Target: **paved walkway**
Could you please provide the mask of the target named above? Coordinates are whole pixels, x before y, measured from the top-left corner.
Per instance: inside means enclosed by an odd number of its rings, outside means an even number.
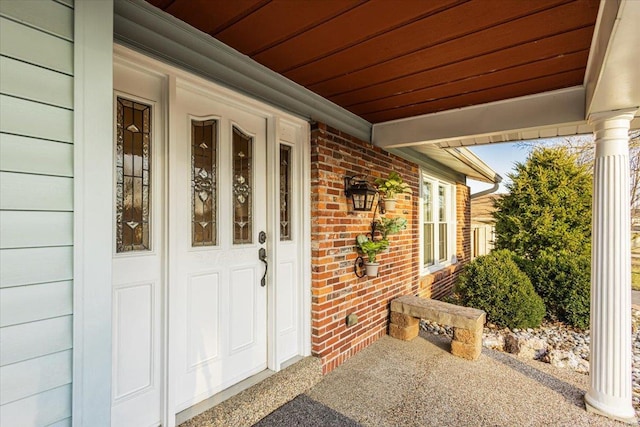
[[[640,309],[640,291],[638,291],[632,290],[632,304],[639,306],[636,308]]]
[[[282,400],[278,405],[266,410],[263,400],[272,401],[283,390],[297,383],[291,372],[299,368],[294,365],[268,379],[272,384],[259,384],[184,425],[190,427],[251,425],[258,422],[257,427],[292,426],[316,427],[337,426],[417,426],[601,426],[621,426],[625,425],[585,412],[583,397],[588,385],[588,376],[535,361],[525,361],[504,353],[485,349],[477,362],[470,362],[449,354],[449,339],[422,334],[410,342],[384,337],[311,386]],[[303,377],[308,380],[310,375],[308,370]],[[306,360],[301,363],[311,366]]]
[[[520,360],[510,355],[485,349],[479,360],[472,363],[449,354],[449,340],[423,334],[409,343],[385,337],[344,364],[325,378],[307,393],[310,398],[365,426],[616,426],[625,425],[585,412],[583,396],[588,386],[588,376],[571,371],[558,369],[541,362]]]

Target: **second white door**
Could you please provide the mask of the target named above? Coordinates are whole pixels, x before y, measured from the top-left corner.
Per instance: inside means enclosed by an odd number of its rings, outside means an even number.
[[[178,83],[170,115],[172,128],[169,153],[169,286],[169,358],[176,413],[238,382],[267,368],[267,291],[261,282],[267,265],[260,259],[260,251],[267,249],[260,234],[267,231],[266,168],[266,118],[228,104],[206,92]]]

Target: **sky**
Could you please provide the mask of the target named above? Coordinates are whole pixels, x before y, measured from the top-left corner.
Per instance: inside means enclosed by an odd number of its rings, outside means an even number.
[[[522,143],[499,143],[497,144],[490,144],[478,146],[466,147],[471,151],[495,171],[502,176],[503,180],[497,193],[503,193],[507,191],[503,184],[509,180],[506,173],[512,173],[516,162],[524,163],[532,147],[523,145]],[[471,189],[471,194],[476,193],[492,187],[492,184],[472,180],[468,180],[468,184]]]

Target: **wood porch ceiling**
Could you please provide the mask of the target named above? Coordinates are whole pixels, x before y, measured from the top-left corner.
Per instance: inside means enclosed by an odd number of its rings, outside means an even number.
[[[288,0],[146,0],[151,4],[221,41],[263,65],[371,122],[376,123],[582,85],[599,5],[597,0]]]

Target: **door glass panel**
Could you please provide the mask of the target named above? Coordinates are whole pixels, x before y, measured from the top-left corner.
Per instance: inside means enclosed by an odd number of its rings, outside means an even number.
[[[192,203],[192,246],[212,246],[217,244],[217,150],[218,136],[217,132],[218,122],[214,120],[207,120],[203,121],[191,120],[191,159],[192,165],[191,169]]]
[[[291,178],[291,146],[281,144],[280,147],[280,227],[280,241],[287,241],[291,240],[291,220],[290,216]]]
[[[150,246],[150,208],[151,162],[150,158],[151,144],[151,106],[117,97],[116,152],[116,252],[121,252],[149,250]]]
[[[245,134],[234,126],[233,129],[232,153],[233,157],[233,201],[234,205],[233,240],[233,244],[241,244],[252,243],[252,184],[253,180],[252,171],[253,138]]]

